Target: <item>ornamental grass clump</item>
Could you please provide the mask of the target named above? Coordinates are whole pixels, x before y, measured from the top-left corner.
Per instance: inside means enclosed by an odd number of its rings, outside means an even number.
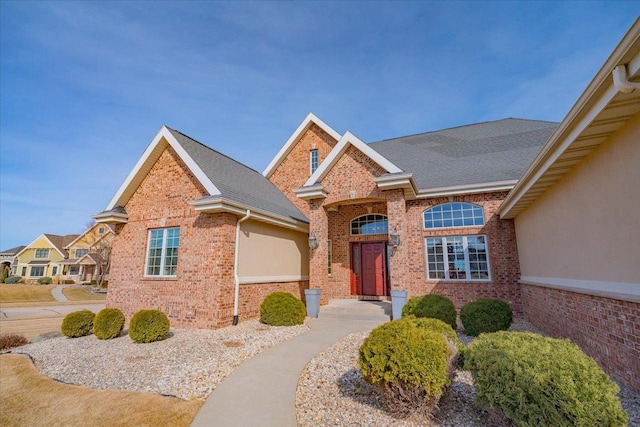
[[[89,310],[81,310],[67,314],[63,320],[61,328],[62,334],[70,338],[75,338],[85,336],[91,334],[95,315],[96,314]]]
[[[420,323],[420,319],[410,318],[395,320],[384,324],[373,330],[359,349],[359,361],[360,369],[366,381],[380,387],[388,412],[397,417],[406,417],[414,413],[430,416],[437,406],[439,400],[450,383],[455,364],[456,346],[447,339],[446,333],[430,330],[425,323]]]
[[[402,313],[403,316],[413,315],[420,318],[424,317],[438,319],[450,325],[455,331],[457,327],[457,315],[455,307],[451,300],[441,295],[431,294],[413,298],[408,301],[403,308]]]
[[[465,352],[465,369],[472,371],[477,395],[475,403],[501,412],[518,426],[627,426],[627,417],[618,398],[619,388],[602,370],[593,359],[582,352],[579,347],[568,340],[553,339],[531,333],[511,332],[501,332],[482,334],[470,344]]]
[[[9,349],[25,345],[29,343],[28,339],[24,335],[10,332],[6,333],[0,334],[0,351]]]
[[[119,336],[123,329],[125,321],[125,317],[122,311],[116,308],[105,308],[96,315],[94,322],[94,333],[98,339],[102,339],[103,340],[115,338]]]
[[[170,323],[168,317],[162,312],[158,310],[144,310],[144,309],[135,313],[130,320],[128,332],[130,338],[137,343],[148,343],[158,341],[164,339],[169,332],[170,328]]]
[[[291,326],[303,324],[306,316],[306,308],[304,303],[289,293],[283,292],[273,292],[264,299],[260,307],[260,322],[274,326]]]
[[[463,306],[460,311],[460,318],[467,334],[473,336],[477,336],[482,333],[508,330],[512,323],[513,319],[512,309],[506,302],[494,299],[479,299]]]
[[[40,284],[51,284],[52,282],[52,278],[50,277],[42,277],[38,279],[37,278],[37,283]]]

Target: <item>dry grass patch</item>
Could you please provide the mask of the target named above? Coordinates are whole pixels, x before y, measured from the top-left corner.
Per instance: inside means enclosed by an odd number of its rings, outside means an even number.
[[[19,302],[54,302],[55,298],[51,294],[51,290],[57,285],[40,285],[18,284],[0,284],[0,303]]]
[[[90,286],[82,286],[80,287],[74,287],[64,288],[62,291],[65,296],[71,301],[106,301],[106,294],[98,294],[91,292]]]
[[[83,387],[58,383],[39,374],[27,356],[15,355],[1,355],[0,360],[0,408],[0,425],[7,426],[60,425],[123,426],[189,426],[203,402],[199,400],[186,401],[174,398],[145,393],[108,390],[95,390]]]

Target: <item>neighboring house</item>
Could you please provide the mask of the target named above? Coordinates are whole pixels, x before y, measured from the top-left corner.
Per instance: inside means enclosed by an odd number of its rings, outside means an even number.
[[[33,282],[42,277],[52,277],[62,273],[63,261],[68,258],[68,252],[63,248],[68,244],[77,238],[77,234],[61,236],[50,234],[42,234],[36,239],[17,254],[15,263],[14,274],[23,277],[28,281]]]
[[[100,271],[105,268],[105,263],[109,253],[114,234],[113,230],[109,225],[96,223],[89,228],[75,239],[64,247],[68,254],[69,258],[61,262],[63,267],[59,274],[60,278],[74,280],[76,283],[92,281]]]
[[[175,326],[214,328],[257,315],[260,302],[271,291],[282,290],[303,298],[303,288],[320,288],[322,304],[333,298],[386,299],[392,290],[406,290],[412,296],[433,293],[449,296],[458,307],[479,298],[500,298],[552,335],[569,336],[595,357],[611,375],[639,392],[640,321],[638,315],[640,280],[636,243],[640,240],[639,191],[640,88],[626,82],[627,77],[638,79],[640,64],[640,25],[637,21],[561,124],[515,118],[486,122],[366,144],[351,132],[339,133],[310,113],[261,174],[168,127],[162,127],[104,211],[93,218],[115,228],[107,305],[121,308],[127,316],[144,307],[165,310]],[[612,70],[620,64],[625,75],[614,85]]]
[[[0,275],[6,266],[11,269],[11,274],[15,274],[15,270],[16,268],[14,264],[16,259],[16,255],[26,247],[24,246],[20,246],[9,249],[0,252]]]
[[[527,318],[539,327],[555,336],[570,338],[598,361],[609,374],[640,392],[640,258],[638,247],[640,240],[640,84],[627,81],[640,82],[640,21],[636,22],[616,48],[498,210],[501,218],[515,219],[520,259],[523,307]]]

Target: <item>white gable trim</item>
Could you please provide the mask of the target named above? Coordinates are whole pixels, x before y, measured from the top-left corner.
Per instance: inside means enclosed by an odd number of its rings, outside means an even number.
[[[125,180],[107,206],[105,211],[111,210],[118,206],[124,206],[140,184],[142,180],[151,169],[167,146],[167,144],[173,148],[180,158],[203,186],[210,195],[220,195],[221,193],[214,184],[207,176],[176,139],[167,127],[163,126],[151,142]]]
[[[44,237],[49,243],[53,249],[54,249],[64,258],[66,255],[59,250],[56,245],[52,243],[50,239],[44,233],[40,235],[33,241],[14,256],[16,258],[28,249],[32,249],[32,245],[42,237]]]
[[[94,244],[98,242],[100,240],[106,235],[110,233],[114,233],[110,226],[96,222],[95,224],[90,227],[89,228],[70,243],[63,248],[67,250],[84,236],[90,232],[92,230],[98,226],[107,227],[109,231],[102,234],[94,243]]]
[[[315,124],[337,141],[341,139],[341,135],[311,112],[307,116],[293,133],[280,150],[263,172],[263,176],[269,178],[284,159],[289,153],[305,132],[310,128],[312,124]]]
[[[348,130],[318,168],[305,183],[304,187],[313,185],[321,180],[330,170],[344,153],[349,146],[353,146],[364,154],[389,173],[401,173],[403,171],[353,134]]]

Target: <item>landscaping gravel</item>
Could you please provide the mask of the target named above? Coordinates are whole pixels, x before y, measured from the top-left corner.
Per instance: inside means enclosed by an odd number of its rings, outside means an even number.
[[[14,349],[12,353],[22,353],[30,355],[39,371],[43,374],[58,381],[99,389],[113,389],[148,392],[178,397],[184,399],[205,399],[226,376],[245,360],[278,343],[309,330],[305,325],[290,327],[274,327],[250,320],[233,327],[228,327],[216,330],[191,330],[173,329],[165,340],[152,343],[136,344],[126,335],[110,340],[99,340],[93,335],[73,339],[64,337],[54,338]]]
[[[475,392],[471,372],[458,370],[451,385],[439,403],[439,409],[434,419],[428,420],[418,416],[406,419],[397,419],[384,412],[384,404],[378,389],[365,381],[358,367],[358,349],[370,332],[350,334],[311,360],[301,374],[296,394],[296,411],[299,426],[332,426],[403,427],[426,426],[459,427],[481,427],[510,426],[509,421],[474,406]],[[640,395],[632,393],[627,389],[621,389],[620,399],[629,416],[629,426],[640,426]],[[510,330],[542,332],[522,319],[515,319]],[[474,338],[459,332],[458,336],[466,345]]]

